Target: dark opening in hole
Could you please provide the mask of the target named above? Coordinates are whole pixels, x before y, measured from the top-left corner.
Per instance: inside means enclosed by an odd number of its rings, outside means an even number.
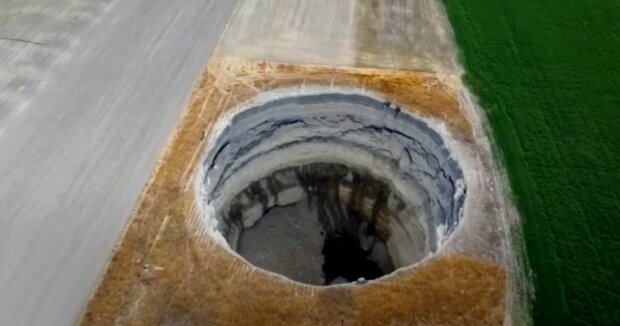
[[[361,279],[370,280],[378,278],[390,272],[382,270],[378,263],[371,258],[371,250],[365,250],[361,247],[359,239],[345,231],[340,233],[326,237],[322,252],[324,256],[323,271],[325,279],[325,284],[332,284],[340,280],[352,282]]]
[[[337,163],[313,163],[281,170],[251,184],[233,199],[225,219],[237,222],[229,232],[241,227],[236,251],[255,265],[307,283],[328,285],[356,281],[360,279],[371,280],[392,272],[394,267],[388,252],[386,242],[390,236],[390,215],[404,208],[403,202],[390,188],[387,183],[368,174]],[[243,228],[241,223],[253,214],[260,214],[258,221],[252,226]],[[260,209],[256,212],[256,202],[261,202]]]

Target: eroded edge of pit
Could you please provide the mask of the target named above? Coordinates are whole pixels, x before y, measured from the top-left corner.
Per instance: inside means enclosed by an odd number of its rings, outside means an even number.
[[[252,112],[251,108],[269,107],[270,104],[289,101],[297,102],[299,98],[324,97],[346,97],[366,100],[374,103],[382,109],[389,108],[398,115],[403,115],[410,118],[409,122],[428,129],[435,138],[440,140],[445,139],[449,142],[453,142],[443,123],[413,116],[411,111],[401,112],[401,108],[388,102],[384,102],[377,95],[364,91],[317,87],[305,88],[281,89],[262,93],[255,98],[241,106],[226,113],[215,123],[214,128],[209,137],[205,150],[205,158],[209,157],[208,153],[213,153],[213,144],[225,131],[235,117]],[[456,214],[457,220],[461,218],[462,213],[461,209],[465,196],[463,176],[459,168],[458,188],[454,193],[454,199],[460,203]],[[230,249],[221,235],[217,230],[217,224],[214,218],[205,218],[203,222],[208,234],[215,238],[220,240],[219,242]],[[456,224],[452,229],[445,228],[437,233],[438,247],[442,245],[456,227]],[[455,159],[456,155],[447,149],[450,145],[442,142],[440,147],[445,152],[447,160],[458,166]],[[200,201],[199,205],[202,209],[203,217],[213,216],[214,208]],[[197,181],[196,186],[200,199],[209,192]],[[198,180],[205,180],[206,170],[201,166]],[[221,156],[221,145],[217,152]],[[416,261],[407,266],[416,265]]]

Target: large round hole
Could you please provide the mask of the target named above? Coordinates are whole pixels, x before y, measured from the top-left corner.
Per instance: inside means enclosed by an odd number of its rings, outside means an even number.
[[[217,229],[231,248],[253,265],[306,284],[326,285],[378,278],[402,267],[414,264],[435,251],[457,226],[465,197],[465,188],[461,169],[448,150],[441,135],[426,122],[389,103],[365,95],[330,93],[298,95],[276,99],[244,109],[220,122],[219,132],[209,143],[203,164],[202,201],[212,214],[204,218],[217,220]]]

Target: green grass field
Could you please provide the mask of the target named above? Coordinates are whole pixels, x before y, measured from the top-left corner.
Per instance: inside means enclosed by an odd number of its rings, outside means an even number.
[[[493,136],[508,173],[514,197],[522,218],[528,259],[534,273],[535,299],[533,306],[533,318],[536,325],[620,325],[620,186],[620,0],[579,0],[573,1],[551,0],[444,0],[467,72],[466,81],[481,101],[493,131]]]

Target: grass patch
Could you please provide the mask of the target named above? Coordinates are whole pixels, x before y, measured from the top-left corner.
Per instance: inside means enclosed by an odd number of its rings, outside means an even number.
[[[532,1],[444,0],[466,70],[466,81],[479,98],[485,110],[507,170],[517,205],[522,216],[527,255],[535,276],[534,282],[536,299],[532,308],[536,325],[620,325],[620,179],[620,0],[577,1],[543,0]]]

